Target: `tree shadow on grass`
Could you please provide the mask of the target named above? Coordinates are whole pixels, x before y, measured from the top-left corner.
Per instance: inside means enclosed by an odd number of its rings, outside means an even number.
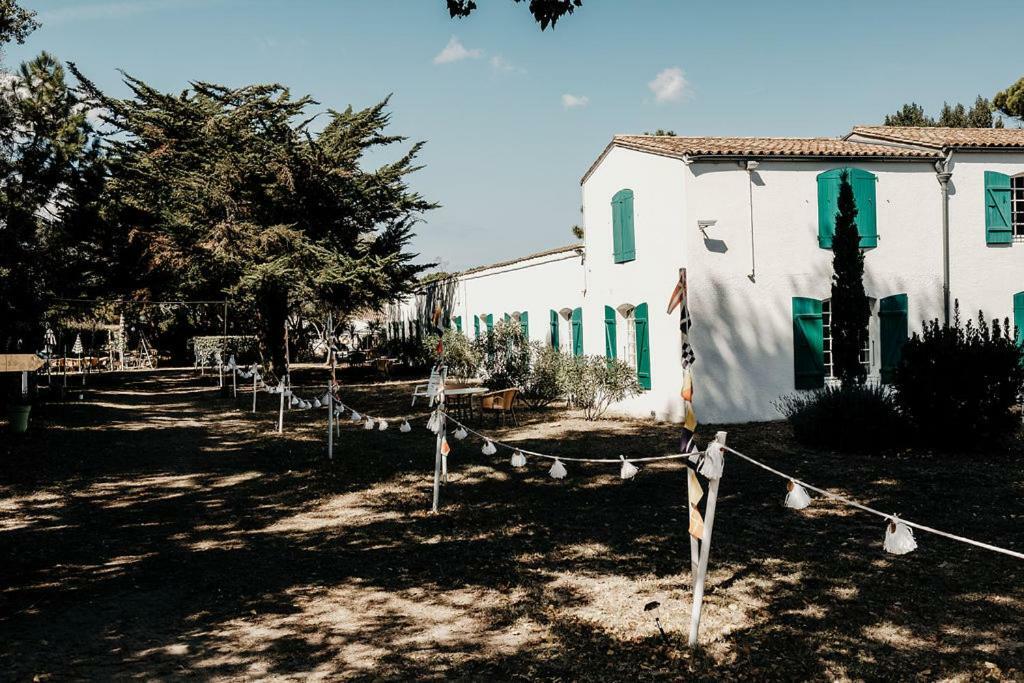
[[[521,472],[507,466],[507,452],[485,457],[477,440],[455,442],[440,514],[429,515],[434,439],[419,423],[410,434],[344,425],[332,463],[324,457],[325,412],[292,411],[283,438],[274,434],[273,396],[259,397],[261,413],[250,416],[247,401],[217,398],[184,374],[165,373],[98,389],[95,402],[66,407],[63,429],[46,429],[8,448],[0,494],[6,517],[1,528],[0,667],[15,679],[46,672],[58,677],[385,677],[634,679],[639,678],[862,678],[978,676],[995,671],[1011,679],[1024,658],[1021,571],[1014,561],[925,536],[917,553],[895,559],[881,552],[882,522],[820,501],[802,513],[781,508],[785,483],[732,458],[722,482],[700,652],[683,648],[689,613],[689,544],[683,467],[677,462],[645,466],[633,481],[618,480],[616,465],[570,465],[566,481],[552,481],[536,458]],[[937,465],[900,452],[855,458],[802,451],[779,425],[729,426],[731,445],[817,483],[846,491],[866,503],[953,531],[1021,547],[1021,464],[996,453]],[[528,413],[521,428],[487,430],[523,448],[604,457],[671,452],[678,435],[674,426],[625,421],[584,424],[567,414]],[[407,414],[408,386],[397,383],[345,388],[353,404],[388,419]],[[642,605],[659,598],[671,644],[663,645]],[[96,429],[109,420],[123,427]]]

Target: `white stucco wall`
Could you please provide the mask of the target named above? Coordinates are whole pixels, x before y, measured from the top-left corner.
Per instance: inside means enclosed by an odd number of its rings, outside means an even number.
[[[1013,325],[1012,294],[1024,290],[1024,242],[1017,241],[1009,245],[991,246],[986,245],[985,216],[984,171],[996,171],[1012,176],[1024,173],[1024,153],[988,152],[954,152],[952,156],[952,169],[950,207],[951,290],[953,298],[959,299],[962,317],[974,319],[980,309],[988,320],[1008,318]]]
[[[695,405],[706,420],[726,422],[780,418],[771,402],[794,390],[792,297],[830,298],[833,253],[818,246],[817,174],[836,167],[853,166],[875,173],[878,246],[865,252],[865,291],[875,300],[898,293],[908,294],[910,331],[918,330],[922,319],[942,315],[941,195],[932,164],[915,162],[818,162],[764,161],[751,177],[734,162],[697,162],[690,166],[686,192],[692,197],[686,219],[688,242],[692,245],[689,275],[691,313],[695,323],[690,334],[698,359],[700,393]],[[718,220],[705,239],[697,228],[698,218]],[[751,195],[753,203],[755,277],[751,278]]]
[[[612,412],[669,419],[681,419],[678,315],[666,315],[666,305],[677,280],[679,268],[685,265],[687,247],[684,228],[686,209],[683,190],[685,167],[679,160],[613,147],[582,186],[585,228],[587,293],[583,314],[585,354],[605,354],[604,307],[647,303],[651,364],[651,389],[613,407]],[[619,264],[614,262],[613,251],[611,198],[621,189],[633,190],[634,224],[636,260]],[[621,339],[624,325],[618,324],[617,334]]]

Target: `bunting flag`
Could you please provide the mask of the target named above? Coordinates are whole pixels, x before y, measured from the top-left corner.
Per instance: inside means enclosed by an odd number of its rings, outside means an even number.
[[[691,368],[695,361],[695,355],[688,339],[691,322],[688,306],[688,298],[686,274],[686,268],[680,268],[678,280],[671,294],[667,309],[669,315],[678,307],[680,311],[680,321],[679,325],[681,345],[680,349],[683,374],[680,395],[683,402],[684,417],[680,448],[684,454],[695,449],[694,438],[698,424],[696,414],[693,407],[693,380]]]
[[[687,469],[689,499],[690,503],[689,508],[689,524],[688,531],[690,535],[699,540],[703,538],[704,522],[698,508],[699,502],[704,497],[704,492],[696,473],[691,467]]]

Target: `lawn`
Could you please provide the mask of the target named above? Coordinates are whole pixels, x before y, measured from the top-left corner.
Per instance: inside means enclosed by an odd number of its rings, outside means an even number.
[[[276,397],[260,393],[258,414],[249,413],[249,396],[221,397],[210,381],[182,370],[98,378],[82,400],[38,410],[29,436],[3,436],[0,452],[0,677],[15,680],[173,678],[670,680],[675,679],[1024,679],[1024,562],[920,533],[918,551],[898,558],[882,552],[883,521],[819,499],[801,513],[783,508],[786,483],[728,455],[719,498],[700,650],[685,647],[690,605],[685,469],[678,461],[645,466],[634,480],[620,481],[617,466],[569,464],[565,481],[550,479],[545,464],[532,459],[523,471],[509,468],[507,451],[485,457],[478,441],[453,441],[450,482],[442,489],[440,514],[430,514],[434,440],[421,421],[403,435],[393,419],[409,413],[410,382],[379,383],[346,375],[345,397],[358,409],[393,421],[385,433],[344,423],[332,462],[325,457],[325,411],[289,412],[284,436],[274,434]],[[848,456],[802,449],[782,423],[700,427],[703,438],[726,428],[730,446],[814,483],[925,524],[1015,549],[1024,549],[1024,445],[951,456],[887,450]],[[521,427],[484,430],[532,450],[598,457],[671,453],[678,443],[678,427],[636,420],[585,421],[571,411],[525,411]],[[644,604],[658,599],[669,642],[663,642]],[[322,387],[323,370],[298,372],[297,382]]]

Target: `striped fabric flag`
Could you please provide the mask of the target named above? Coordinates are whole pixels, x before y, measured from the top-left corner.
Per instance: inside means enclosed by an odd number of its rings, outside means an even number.
[[[697,426],[697,418],[692,403],[694,390],[693,385],[692,366],[695,361],[695,355],[693,349],[688,340],[688,335],[692,322],[689,312],[687,298],[687,291],[686,268],[680,268],[678,280],[670,298],[667,311],[670,315],[675,309],[679,308],[680,321],[679,325],[681,344],[681,363],[683,371],[682,384],[680,395],[683,401],[684,415],[681,443],[681,452],[688,452],[696,448],[694,437]]]

